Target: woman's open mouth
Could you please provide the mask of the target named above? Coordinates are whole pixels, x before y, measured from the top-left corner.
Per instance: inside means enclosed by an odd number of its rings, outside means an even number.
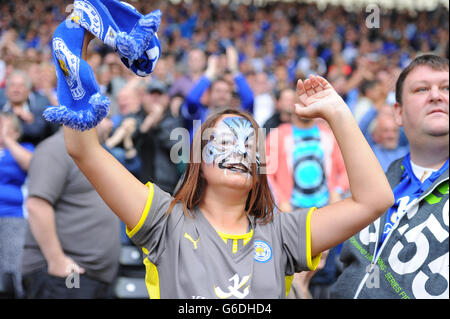
[[[248,167],[241,163],[232,163],[226,164],[220,163],[219,166],[220,168],[230,170],[234,172],[237,172],[245,174],[251,173]]]

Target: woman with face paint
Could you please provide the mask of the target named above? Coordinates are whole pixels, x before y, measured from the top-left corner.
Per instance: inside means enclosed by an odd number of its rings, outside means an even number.
[[[319,209],[314,208],[287,213],[277,213],[265,172],[264,143],[258,135],[258,126],[250,116],[235,110],[226,110],[207,119],[195,136],[183,182],[173,197],[152,183],[142,184],[122,166],[99,144],[95,128],[83,132],[64,127],[64,133],[68,152],[102,198],[127,226],[127,234],[136,245],[142,247],[146,269],[146,283],[150,298],[286,298],[294,273],[306,270],[315,270],[320,260],[321,252],[335,246],[361,230],[382,214],[393,202],[392,192],[381,168],[359,129],[347,105],[324,78],[312,77],[304,81],[299,80],[297,86],[298,104],[294,107],[298,115],[309,118],[320,117],[326,120],[334,132],[344,158],[351,187],[352,197]]]

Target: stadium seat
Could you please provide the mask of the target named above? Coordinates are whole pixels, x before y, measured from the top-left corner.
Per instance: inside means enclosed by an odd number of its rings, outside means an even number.
[[[140,278],[119,277],[116,283],[114,291],[116,297],[120,299],[148,299],[148,293],[146,288],[145,281],[144,277]]]
[[[114,293],[116,298],[123,299],[138,299],[143,298],[148,299],[148,295],[145,283],[145,267],[143,263],[143,255],[140,249],[133,245],[122,244],[119,260],[119,272],[117,280],[114,287]]]
[[[123,245],[121,249],[120,256],[120,264],[124,266],[138,266],[136,265],[142,266],[142,255],[138,247],[130,245]]]
[[[139,248],[133,245],[122,245],[120,254],[119,263],[119,277],[144,278],[145,276],[145,267],[143,263],[143,257],[142,253]]]

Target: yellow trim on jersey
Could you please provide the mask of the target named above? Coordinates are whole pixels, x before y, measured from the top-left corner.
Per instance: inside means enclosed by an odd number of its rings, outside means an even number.
[[[142,252],[143,251],[145,255],[143,263],[144,263],[146,269],[145,282],[149,296],[150,299],[160,299],[160,295],[159,276],[157,268],[147,257],[149,252],[146,248],[142,248]]]
[[[126,234],[127,234],[129,238],[133,237],[140,229],[145,221],[150,210],[154,194],[154,185],[149,182],[145,185],[149,188],[149,193],[148,198],[146,204],[139,221],[137,225],[131,230],[130,231],[128,227],[126,229]]]
[[[285,289],[286,297],[287,297],[289,293],[292,286],[293,278],[294,280],[294,275],[289,275],[291,276],[285,276]]]
[[[311,254],[311,223],[310,225],[311,218],[311,214],[318,209],[316,207],[312,207],[308,212],[307,216],[306,225],[306,247],[307,259],[307,263],[309,270],[314,271],[318,266],[320,262],[321,257],[321,253],[316,256],[312,257]]]
[[[227,234],[216,230],[216,231],[224,242],[226,245],[228,240],[228,239],[233,240],[233,248],[232,250],[233,254],[237,252],[238,246],[238,240],[243,240],[243,246],[245,246],[251,239],[253,235],[253,229],[251,229],[249,233],[238,235]]]
[[[225,241],[227,239],[240,239],[244,240],[244,245],[248,243],[252,237],[253,235],[253,229],[251,229],[248,233],[237,235],[229,234],[218,231],[217,232],[221,238]]]

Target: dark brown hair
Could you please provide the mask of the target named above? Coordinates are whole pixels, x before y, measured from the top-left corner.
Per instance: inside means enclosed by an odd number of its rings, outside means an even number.
[[[401,72],[397,80],[396,85],[396,90],[395,94],[397,103],[402,104],[402,94],[404,82],[409,73],[414,69],[419,66],[424,65],[428,66],[432,69],[438,71],[449,70],[449,60],[445,58],[435,55],[430,54],[426,54],[417,57]]]
[[[203,150],[208,140],[202,139],[203,134],[206,129],[214,127],[217,121],[224,115],[233,115],[242,117],[250,121],[255,131],[257,144],[256,146],[260,156],[261,167],[265,167],[265,157],[264,136],[258,136],[258,125],[252,117],[247,113],[232,109],[225,109],[227,110],[212,114],[202,125],[195,135],[194,140],[191,146],[190,160],[187,165],[183,181],[179,189],[174,195],[174,199],[169,206],[168,213],[170,213],[176,203],[180,202],[183,208],[185,216],[189,216],[190,211],[201,203],[207,183],[201,173],[201,160],[194,160],[194,150]],[[245,210],[245,214],[254,216],[258,222],[265,224],[271,221],[273,216],[273,212],[276,206],[266,175],[259,172],[256,164],[253,160],[251,164],[252,178],[252,186],[247,198]],[[200,143],[200,148],[198,148],[198,143]]]

